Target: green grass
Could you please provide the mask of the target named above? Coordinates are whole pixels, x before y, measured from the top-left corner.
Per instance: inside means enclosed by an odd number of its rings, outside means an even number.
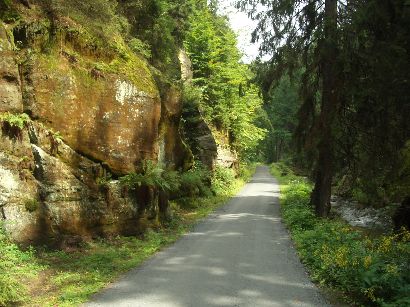
[[[281,185],[281,208],[283,218],[290,231],[299,255],[302,261],[308,269],[312,280],[319,284],[344,294],[346,300],[351,304],[370,306],[410,306],[410,233],[403,229],[400,233],[369,237],[359,230],[351,227],[341,220],[316,218],[309,204],[309,198],[312,186],[307,180],[294,175],[289,168],[284,173],[285,166],[280,164],[274,164],[271,169],[273,174],[279,181]]]
[[[36,276],[44,267],[36,261],[36,258],[33,249],[29,249],[23,252],[17,245],[10,241],[2,229],[0,224],[0,302],[0,306],[6,305],[6,303],[11,301],[16,302],[20,302],[27,299],[27,286],[19,281],[24,280],[28,280]]]
[[[76,306],[88,300],[91,295],[117,279],[120,275],[137,266],[161,249],[174,242],[183,234],[190,230],[195,223],[223,204],[232,196],[237,193],[251,175],[252,171],[242,169],[240,178],[233,180],[222,193],[209,195],[205,197],[184,198],[171,202],[175,218],[168,224],[148,231],[141,237],[119,237],[97,240],[86,243],[78,249],[51,251],[45,248],[31,249],[24,251],[7,239],[4,233],[0,233],[0,271],[7,274],[0,274],[0,305],[14,305],[18,303],[29,306]]]
[[[44,287],[44,291],[38,295],[33,295],[30,299],[29,305],[48,306],[73,306],[78,305],[87,300],[91,295],[99,290],[115,279],[121,274],[140,264],[160,249],[165,246],[175,241],[184,231],[184,226],[179,226],[148,231],[143,238],[131,237],[119,237],[91,242],[76,250],[71,252],[61,251],[40,251],[37,256],[37,261],[46,265],[49,270],[43,271],[47,277]]]

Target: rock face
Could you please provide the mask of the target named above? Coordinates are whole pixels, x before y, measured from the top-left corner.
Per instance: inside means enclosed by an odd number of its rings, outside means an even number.
[[[186,84],[191,84],[193,79],[193,75],[192,64],[190,59],[187,53],[183,48],[179,52],[178,57],[180,62],[181,68],[181,77],[182,81]]]
[[[161,101],[154,81],[143,63],[135,68],[147,84],[140,86],[122,76],[107,74],[102,78],[95,79],[90,72],[80,67],[72,66],[66,58],[60,55],[52,55],[46,57],[42,56],[30,60],[27,66],[31,70],[24,74],[26,77],[23,83],[32,85],[25,90],[25,94],[28,98],[25,102],[25,111],[44,122],[53,129],[60,132],[63,138],[73,149],[99,161],[104,161],[115,174],[124,174],[135,170],[135,163],[144,159],[155,160],[158,153],[156,143],[161,112]]]
[[[157,216],[166,216],[169,210],[166,196],[152,190],[128,191],[119,184],[118,177],[138,170],[143,160],[159,161],[171,169],[188,168],[192,160],[192,153],[180,138],[179,125],[182,109],[180,88],[172,84],[160,90],[146,61],[135,54],[126,57],[113,54],[107,59],[103,58],[105,70],[96,68],[101,60],[99,50],[79,48],[71,36],[69,42],[64,34],[53,40],[53,31],[45,26],[35,26],[36,37],[32,40],[22,27],[14,31],[15,39],[24,38],[23,47],[18,50],[13,49],[12,30],[0,23],[0,114],[13,113],[18,117],[23,111],[32,118],[21,127],[12,126],[17,133],[10,133],[10,124],[5,118],[0,123],[0,220],[16,241],[34,243],[38,242],[59,244],[73,238],[82,238],[121,234],[135,234],[143,231],[150,218],[154,223]],[[60,45],[45,52],[38,46],[43,41],[59,41]]]
[[[193,157],[190,149],[183,141],[180,134],[180,120],[182,113],[181,91],[176,86],[171,86],[166,92],[162,100],[162,109],[160,139],[160,152],[159,159],[161,163],[172,169],[180,169],[185,170],[189,168],[192,164]]]
[[[49,243],[55,243],[64,242],[65,238],[79,237],[83,238],[121,234],[134,234],[144,231],[141,222],[144,217],[145,212],[139,209],[143,206],[145,200],[137,198],[136,194],[125,190],[120,186],[118,180],[113,180],[108,177],[108,172],[103,164],[94,162],[79,154],[61,140],[55,138],[53,132],[34,122],[27,124],[23,131],[21,141],[2,133],[0,137],[0,208],[5,227],[16,241],[34,243],[38,242]]]
[[[194,156],[198,158],[204,166],[205,166],[209,169],[213,170],[215,166],[217,155],[217,145],[214,137],[211,130],[205,121],[200,113],[198,106],[192,105],[188,106],[185,106],[182,116],[184,119],[183,132],[184,130],[184,136],[191,149]]]
[[[182,116],[183,120],[182,131],[184,138],[188,144],[194,156],[198,158],[200,162],[210,170],[214,169],[218,153],[217,144],[210,128],[202,116],[198,105],[190,103],[183,106]],[[181,64],[181,76],[184,84],[189,87],[192,83],[193,75],[192,64],[185,50],[180,50],[179,55],[179,60]]]
[[[217,165],[219,165],[226,168],[236,168],[238,163],[238,159],[236,154],[235,154],[228,146],[224,145],[229,143],[226,143],[222,144],[218,144],[217,147],[217,156],[216,161]]]
[[[0,112],[10,111],[15,112],[20,112],[23,110],[20,79],[19,76],[18,67],[16,63],[15,64],[14,53],[12,50],[12,42],[10,42],[9,36],[4,25],[0,22],[0,55],[1,53],[0,62]]]

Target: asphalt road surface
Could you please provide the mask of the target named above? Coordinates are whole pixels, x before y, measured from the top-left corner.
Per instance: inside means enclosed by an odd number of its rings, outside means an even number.
[[[329,306],[309,279],[295,252],[288,234],[281,221],[278,200],[279,190],[277,181],[270,175],[268,167],[260,166],[251,181],[233,198],[223,207],[198,224],[191,233],[184,236],[172,246],[159,253],[140,267],[131,271],[117,282],[93,297],[86,306],[108,306],[191,307],[216,306]]]

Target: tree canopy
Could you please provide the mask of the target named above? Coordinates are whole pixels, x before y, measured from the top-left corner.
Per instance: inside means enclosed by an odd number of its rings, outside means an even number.
[[[237,0],[237,7],[248,12],[249,16],[259,21],[252,38],[261,42],[260,53],[273,55],[269,62],[256,68],[263,91],[267,93],[274,93],[284,87],[283,78],[286,73],[297,85],[298,103],[294,103],[294,99],[282,96],[283,105],[297,106],[299,110],[296,116],[292,115],[295,126],[289,129],[307,161],[304,165],[316,181],[311,200],[318,215],[326,216],[330,209],[331,188],[337,181],[344,186],[341,190],[365,203],[380,205],[401,200],[410,193],[410,177],[406,160],[410,135],[408,115],[410,111],[408,83],[409,77],[409,24],[410,4],[405,0],[338,1],[334,0],[276,1]],[[282,108],[274,98],[269,94],[264,99],[271,121],[277,125],[278,119],[272,113],[280,114]],[[290,120],[283,116],[279,121],[283,127]],[[301,157],[293,147],[292,157]],[[288,85],[289,93],[296,91]],[[277,92],[274,97],[280,96]]]
[[[202,6],[194,12],[189,21],[190,27],[185,39],[185,47],[192,61],[194,77],[193,84],[201,92],[201,109],[206,120],[228,136],[234,149],[245,157],[255,156],[255,150],[259,141],[264,138],[265,132],[263,128],[256,125],[257,116],[262,112],[262,101],[258,94],[258,87],[251,82],[253,76],[248,66],[240,61],[242,54],[238,51],[236,34],[230,29],[227,18],[219,15],[210,6]]]

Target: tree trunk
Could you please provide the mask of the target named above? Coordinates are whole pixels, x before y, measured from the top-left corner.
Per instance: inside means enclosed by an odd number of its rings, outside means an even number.
[[[329,214],[330,208],[331,186],[332,185],[334,157],[333,141],[333,124],[338,107],[338,88],[337,83],[338,79],[337,66],[337,0],[325,0],[325,7],[324,30],[324,41],[322,47],[322,56],[321,63],[323,84],[322,93],[321,112],[319,117],[320,137],[318,148],[318,159],[316,167],[315,180],[315,186],[312,192],[311,199],[311,203],[315,206],[315,211],[318,216],[325,217]]]
[[[284,141],[283,138],[281,138],[279,144],[277,156],[277,160],[280,161],[282,156],[283,146]]]
[[[159,207],[159,216],[161,221],[163,222],[170,221],[172,218],[172,216],[169,205],[169,196],[167,192],[161,190],[159,193],[158,203]]]

